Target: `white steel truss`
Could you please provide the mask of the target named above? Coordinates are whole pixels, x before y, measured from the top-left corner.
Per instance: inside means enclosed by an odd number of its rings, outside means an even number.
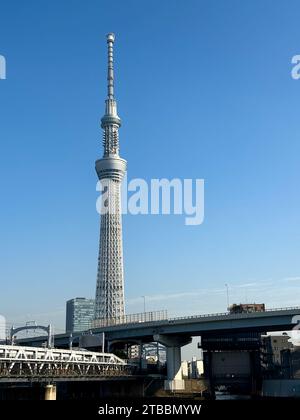
[[[81,376],[85,377],[90,376],[126,376],[131,374],[132,367],[125,361],[111,353],[102,353],[79,350],[55,349],[4,345],[0,345],[0,379],[4,377],[64,377]]]

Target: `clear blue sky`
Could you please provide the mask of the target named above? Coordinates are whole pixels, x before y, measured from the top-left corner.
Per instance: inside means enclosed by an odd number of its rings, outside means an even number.
[[[123,125],[120,131],[121,155],[128,160],[128,178],[205,178],[205,223],[197,227],[188,227],[181,216],[124,216],[124,240],[127,311],[133,313],[143,311],[142,295],[146,295],[147,310],[168,309],[171,316],[224,311],[226,307],[225,283],[229,283],[230,301],[264,301],[269,306],[300,305],[300,163],[300,137],[299,122],[300,82],[291,78],[291,57],[300,53],[299,25],[300,1],[166,0],[116,0],[112,2],[100,0],[28,1],[2,0],[0,14],[0,53],[7,59],[7,80],[0,80],[0,182],[1,188],[0,227],[0,311],[11,323],[34,319],[54,322],[58,330],[64,327],[64,306],[67,299],[77,296],[94,297],[99,234],[99,217],[94,208],[97,196],[94,160],[102,155],[100,119],[103,114],[106,83],[106,32],[116,32],[116,94]]]

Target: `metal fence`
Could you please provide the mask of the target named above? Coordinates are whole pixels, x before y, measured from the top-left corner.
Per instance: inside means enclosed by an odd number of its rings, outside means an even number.
[[[134,324],[150,322],[157,321],[166,320],[168,319],[167,310],[161,310],[159,311],[155,311],[132,314],[125,315],[121,317],[108,319],[97,319],[92,322],[92,328],[105,327],[117,325],[128,324]]]
[[[229,316],[233,318],[234,317],[243,317],[249,315],[259,316],[264,314],[264,313],[294,310],[299,310],[300,312],[300,307],[295,307],[272,308],[265,309],[264,311],[248,311],[238,313],[222,312],[218,313],[202,314],[186,316],[169,318],[168,320],[171,322],[179,320],[185,320],[201,318],[207,318],[220,317]]]

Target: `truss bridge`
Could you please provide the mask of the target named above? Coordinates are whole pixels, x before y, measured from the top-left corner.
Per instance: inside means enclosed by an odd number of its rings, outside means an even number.
[[[111,353],[101,353],[82,350],[71,350],[51,348],[29,347],[6,345],[0,345],[0,382],[22,382],[26,381],[35,382],[61,381],[98,380],[114,377],[122,377],[131,376],[133,372],[133,367],[124,360]]]

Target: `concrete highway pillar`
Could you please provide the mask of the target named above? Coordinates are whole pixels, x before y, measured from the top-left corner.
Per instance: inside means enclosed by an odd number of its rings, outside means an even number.
[[[47,384],[45,387],[45,400],[56,400],[56,385],[51,384]]]
[[[182,380],[181,361],[181,347],[179,346],[174,346],[170,347],[166,347],[167,362],[167,372],[168,380]]]
[[[182,379],[181,360],[181,347],[188,344],[192,341],[192,337],[181,337],[165,335],[161,334],[153,335],[154,340],[160,343],[166,347],[167,357],[167,381],[165,381],[165,389],[173,391],[174,390],[184,389],[184,380]]]

